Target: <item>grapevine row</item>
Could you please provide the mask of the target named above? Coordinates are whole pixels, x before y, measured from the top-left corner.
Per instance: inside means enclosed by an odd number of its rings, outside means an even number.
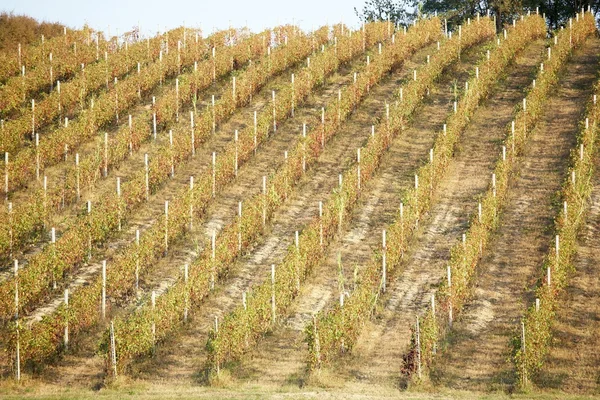
[[[72,165],[65,173],[63,185],[50,190],[43,187],[37,188],[31,196],[19,206],[12,208],[10,224],[0,231],[0,255],[6,255],[23,245],[33,232],[44,226],[50,215],[61,206],[77,200],[78,187],[89,187],[120,162],[129,156],[156,131],[153,127],[153,115],[156,115],[157,124],[165,125],[177,119],[180,107],[187,102],[200,91],[210,86],[214,80],[230,73],[234,65],[245,64],[252,55],[248,53],[247,48],[254,48],[253,55],[259,55],[265,52],[261,45],[266,32],[249,38],[232,47],[223,49],[213,58],[202,62],[192,71],[179,76],[177,86],[170,89],[156,101],[152,110],[142,112],[126,123],[109,140],[107,134],[97,141],[96,150],[89,153],[87,157],[80,157],[78,166]]]
[[[215,105],[215,111],[208,109],[196,118],[194,129],[194,142],[192,142],[189,128],[174,129],[173,145],[169,144],[161,146],[149,164],[148,171],[139,171],[124,184],[121,193],[105,193],[100,201],[96,203],[90,213],[79,217],[72,222],[61,238],[31,259],[27,268],[23,270],[19,278],[22,287],[21,303],[25,312],[47,294],[54,280],[58,280],[75,266],[87,259],[91,245],[104,242],[115,232],[136,206],[146,201],[150,193],[146,189],[146,180],[149,188],[156,189],[169,178],[176,167],[190,157],[197,147],[209,138],[213,131],[213,122],[220,123],[232,115],[237,108],[243,106],[249,99],[251,94],[262,86],[271,76],[269,72],[263,72],[259,67],[252,67],[247,74],[240,75],[236,86],[236,96],[239,101],[233,101],[233,93],[227,90]],[[289,66],[288,62],[297,63],[313,51],[306,41],[299,40],[297,44],[294,39],[291,46],[284,46],[276,49],[270,58],[272,67],[271,72],[282,71]],[[0,286],[0,317],[6,318],[12,314],[10,305],[12,297],[9,293],[15,292],[11,281],[5,281]],[[120,144],[121,151],[127,153],[128,141]],[[146,129],[141,132],[150,132]]]
[[[584,224],[593,186],[592,182],[597,154],[598,122],[600,115],[600,105],[595,99],[600,93],[600,83],[597,83],[593,102],[589,104],[587,113],[579,135],[576,148],[572,150],[568,178],[564,183],[560,197],[563,202],[563,207],[554,220],[555,240],[540,270],[540,283],[536,290],[536,303],[527,310],[522,319],[522,323],[513,339],[513,361],[522,386],[528,386],[528,380],[541,368],[550,349],[553,337],[552,326],[555,320],[556,310],[561,306],[560,302],[571,277],[575,271],[572,263],[577,250],[577,235]],[[578,29],[577,25],[581,24],[586,33],[595,32],[593,14],[582,14],[573,29]]]
[[[90,47],[92,39],[92,33],[97,38],[98,48],[105,48],[108,44],[98,32],[94,32],[87,28],[80,30],[65,30],[64,35],[60,36],[56,36],[47,40],[43,39],[38,43],[25,46],[18,45],[18,48],[7,52],[0,53],[0,82],[4,83],[11,77],[22,73],[22,67],[24,66],[28,69],[35,69],[46,63],[50,52],[55,55],[58,70],[68,70],[77,68],[79,64],[72,61],[71,53],[73,52],[72,44],[86,42],[86,46]]]
[[[437,291],[437,306],[434,311],[430,306],[419,324],[419,340],[416,339],[416,328],[413,328],[413,335],[410,349],[406,357],[408,372],[427,373],[435,356],[434,348],[437,342],[449,331],[451,322],[461,310],[470,297],[475,279],[475,270],[479,260],[499,222],[500,214],[508,199],[508,192],[510,181],[515,173],[515,169],[519,156],[524,149],[530,134],[545,111],[544,107],[558,81],[559,74],[570,57],[572,48],[580,46],[595,30],[592,16],[586,16],[573,24],[572,28],[558,33],[551,57],[539,71],[535,85],[529,92],[524,101],[525,105],[515,116],[513,133],[512,127],[504,142],[504,148],[508,154],[498,160],[494,169],[493,180],[481,201],[476,214],[471,217],[470,226],[462,242],[455,245],[451,250],[449,265],[450,282],[443,280]]]
[[[180,192],[169,206],[167,230],[161,220],[157,221],[140,238],[139,245],[133,243],[116,257],[108,270],[107,285],[109,298],[120,298],[133,290],[135,281],[135,271],[142,275],[154,265],[156,259],[161,258],[169,242],[183,234],[190,221],[190,214],[197,215],[203,213],[212,196],[213,181],[210,176],[203,176],[191,190],[186,188]],[[344,62],[348,61],[364,51],[365,46],[385,39],[385,23],[372,23],[366,25],[362,35],[344,36],[337,41],[337,45],[318,54],[312,59],[309,67],[304,68],[296,80],[294,86],[290,85],[279,93],[285,99],[276,103],[276,113],[269,110],[261,113],[257,119],[257,130],[247,129],[241,134],[239,152],[249,158],[255,148],[254,136],[261,142],[265,141],[273,124],[285,119],[291,110],[291,101],[294,96],[299,104],[323,81],[324,77],[334,71]],[[62,305],[52,314],[44,317],[39,323],[34,323],[19,333],[21,340],[21,356],[30,360],[43,360],[61,348],[60,334],[64,329],[64,322],[68,320],[72,335],[98,322],[98,309],[101,296],[102,279],[99,277],[88,285],[75,292],[67,308]],[[218,169],[215,173],[214,187],[221,188],[234,179],[235,145],[231,142],[223,157],[219,158]],[[185,149],[190,153],[191,141],[188,134],[180,138],[181,142],[186,144]],[[143,196],[144,190],[142,184],[132,196]],[[11,324],[13,331],[10,343],[15,344],[15,325]],[[113,207],[117,207],[121,203],[113,197]],[[168,170],[166,166],[157,170],[162,171]],[[114,220],[116,216],[113,211],[110,215]]]
[[[118,370],[124,370],[131,360],[150,353],[157,341],[163,340],[179,327],[183,321],[182,317],[191,307],[196,306],[208,295],[217,278],[224,275],[232,263],[249,248],[253,247],[266,228],[266,223],[289,197],[290,193],[308,168],[317,161],[327,142],[338,133],[342,124],[368,93],[371,86],[377,84],[388,71],[399,65],[416,50],[439,37],[439,20],[433,18],[415,29],[409,30],[408,34],[395,39],[389,48],[384,46],[381,55],[375,55],[372,62],[358,76],[356,81],[341,91],[339,97],[325,106],[321,118],[305,122],[307,126],[319,127],[297,142],[289,153],[285,163],[269,180],[269,186],[264,193],[254,195],[243,201],[244,212],[237,220],[224,227],[215,240],[214,257],[211,245],[206,245],[205,249],[191,265],[188,277],[180,278],[163,296],[159,297],[154,310],[149,303],[126,318],[120,318],[115,321],[115,332],[118,337],[116,351],[119,356]],[[152,336],[150,320],[159,330]],[[102,345],[107,352],[108,348],[106,340]]]
[[[320,313],[305,329],[309,350],[309,365],[311,369],[317,368],[338,356],[342,350],[350,351],[355,344],[364,323],[371,315],[373,308],[385,290],[387,275],[392,275],[398,267],[422,216],[429,210],[433,203],[435,190],[444,176],[444,172],[453,156],[455,145],[481,101],[488,96],[506,66],[515,55],[517,50],[525,46],[529,39],[543,35],[545,31],[544,21],[538,16],[532,16],[513,29],[504,41],[500,42],[489,54],[489,59],[484,60],[476,69],[476,76],[471,79],[464,95],[456,105],[455,112],[447,118],[445,132],[437,135],[428,164],[420,167],[415,175],[415,187],[405,192],[403,204],[394,221],[386,230],[387,239],[384,249],[375,253],[359,279],[359,283],[343,305],[339,304],[329,311]]]
[[[61,38],[53,50],[47,55],[47,59],[32,68],[23,64],[21,68],[21,74],[8,78],[0,92],[0,109],[3,116],[14,116],[14,112],[35,94],[40,94],[48,88],[51,90],[58,80],[62,82],[71,78],[78,73],[84,65],[92,64],[97,61],[98,52],[95,45],[90,44],[77,46],[84,43],[75,41],[71,44]]]
[[[207,346],[209,353],[209,367],[218,372],[221,365],[227,361],[239,359],[249,347],[258,341],[261,336],[272,328],[278,319],[285,315],[288,308],[298,293],[300,284],[313,268],[324,259],[327,247],[332,241],[345,218],[357,204],[362,194],[360,187],[368,182],[378,168],[382,156],[386,151],[394,138],[401,133],[408,118],[422,101],[427,89],[449,64],[458,58],[461,48],[466,48],[494,35],[494,27],[490,18],[482,18],[464,27],[462,34],[448,40],[441,50],[433,56],[430,63],[417,70],[418,80],[411,82],[402,102],[390,108],[390,115],[378,127],[377,134],[371,136],[365,147],[361,149],[360,164],[351,166],[343,175],[340,186],[324,205],[322,217],[314,220],[302,232],[296,245],[291,246],[281,265],[272,269],[272,279],[252,289],[246,300],[246,304],[238,307],[226,315],[216,329],[211,330]],[[433,21],[440,22],[435,17]]]
[[[8,173],[14,187],[22,186],[24,177],[31,178],[36,171],[61,159],[66,146],[71,150],[83,141],[96,133],[99,128],[115,120],[118,122],[119,113],[124,111],[141,99],[142,95],[162,82],[165,78],[180,73],[182,68],[193,64],[197,60],[207,56],[209,48],[208,43],[214,42],[217,47],[225,43],[223,36],[227,31],[222,31],[201,42],[164,54],[160,49],[160,38],[153,39],[153,49],[158,52],[158,61],[155,54],[151,54],[150,41],[135,43],[130,51],[120,52],[115,56],[116,60],[97,63],[82,71],[78,78],[59,86],[45,99],[38,104],[33,103],[27,112],[17,119],[8,121],[0,133],[0,151],[11,153],[16,160],[8,164]],[[78,105],[81,109],[77,119],[68,123],[47,135],[40,136],[41,143],[37,144],[36,135],[37,130],[51,122],[64,112],[72,112]],[[107,90],[91,100],[90,108],[83,110],[88,93],[98,90],[105,85]],[[137,73],[130,73],[119,83],[117,77],[137,68]],[[109,81],[109,76],[114,77],[114,83]],[[141,64],[146,63],[142,74]],[[25,144],[32,144],[25,148]]]

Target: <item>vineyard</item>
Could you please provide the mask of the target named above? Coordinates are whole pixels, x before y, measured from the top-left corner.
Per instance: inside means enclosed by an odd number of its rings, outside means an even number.
[[[0,222],[0,398],[47,395],[73,397],[139,395],[221,398],[314,397],[325,393],[331,398],[415,397],[537,396],[550,398],[600,394],[600,152],[600,43],[594,14],[584,8],[559,29],[551,32],[539,10],[525,11],[500,28],[494,16],[478,15],[450,28],[443,16],[425,14],[406,27],[386,21],[365,23],[356,29],[343,24],[327,25],[310,32],[286,24],[259,32],[230,28],[207,35],[184,26],[149,38],[107,38],[89,27],[0,52],[0,142],[2,185]]]

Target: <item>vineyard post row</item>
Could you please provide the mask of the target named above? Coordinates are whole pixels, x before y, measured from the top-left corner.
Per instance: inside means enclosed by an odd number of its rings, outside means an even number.
[[[516,115],[502,147],[502,157],[498,159],[492,175],[492,181],[470,222],[470,226],[461,241],[452,247],[446,280],[442,281],[433,300],[431,305],[413,328],[411,346],[405,358],[409,363],[406,368],[410,374],[417,373],[417,380],[423,379],[428,373],[437,350],[436,344],[452,329],[452,323],[470,297],[475,279],[475,270],[483,252],[488,244],[491,236],[499,224],[502,209],[508,199],[509,180],[514,176],[517,160],[524,149],[530,134],[545,111],[544,107],[553,89],[558,83],[558,78],[570,56],[573,48],[580,46],[595,29],[592,18],[584,17],[571,24],[567,30],[561,31],[555,36],[550,59],[540,65],[538,76]]]
[[[141,66],[146,70],[150,67],[173,74],[174,70],[179,71],[182,64],[189,63],[190,59],[199,59],[207,55],[210,42],[223,46],[225,33],[221,31],[193,45],[182,50],[180,45],[177,52],[167,52],[169,46],[158,37],[134,44],[130,49],[110,56],[106,51],[103,60],[85,68],[72,80],[56,87],[46,98],[37,103],[33,99],[21,108],[19,116],[6,122],[0,131],[0,151],[4,153],[8,152],[14,157],[28,145],[31,145],[40,129],[45,127],[61,116],[67,117],[77,113],[88,117],[98,114],[105,106],[107,112],[99,114],[99,122],[103,122],[100,117],[113,116],[119,109],[119,93],[122,101],[127,99],[122,92],[130,86],[126,84],[121,85],[117,84],[120,77],[125,76],[126,81],[138,80],[135,93],[136,98],[142,93],[137,90],[148,79],[141,76]],[[98,98],[90,97],[90,108],[85,113],[86,100],[89,94],[99,90],[105,86],[107,90],[100,94]],[[72,129],[76,126],[81,130],[89,127],[80,121],[71,121]],[[111,99],[109,103],[103,104],[105,98]],[[65,118],[65,125],[68,125],[68,118]],[[59,128],[63,121],[57,121]],[[166,47],[164,57],[162,47]],[[136,66],[138,71],[134,73]]]
[[[255,67],[250,74],[245,74],[248,78],[238,80],[236,96],[240,99],[246,99],[242,102],[233,101],[232,92],[227,92],[216,104],[216,110],[207,109],[196,121],[193,133],[196,140],[192,142],[189,128],[182,129],[174,135],[170,134],[170,143],[162,148],[151,161],[147,170],[138,171],[121,189],[117,176],[117,191],[103,194],[102,201],[96,203],[90,211],[74,220],[56,243],[52,244],[30,259],[28,266],[19,277],[22,287],[22,312],[26,312],[30,307],[48,294],[50,285],[57,277],[61,278],[64,274],[87,260],[92,244],[102,243],[121,228],[123,223],[136,206],[146,201],[150,188],[154,189],[172,177],[175,167],[190,157],[194,149],[211,137],[216,117],[222,121],[226,119],[249,98],[251,93],[256,90],[265,82],[272,72],[286,69],[289,62],[300,62],[312,49],[284,46],[274,51],[271,60],[272,70],[259,74]],[[8,281],[0,283],[0,317],[8,318],[12,312],[11,300],[12,284]],[[294,52],[288,55],[288,49]]]
[[[24,46],[19,42],[17,48],[0,52],[0,83],[5,84],[11,77],[22,74],[23,66],[28,70],[42,68],[45,64],[49,62],[49,54],[53,53],[57,62],[57,68],[77,67],[78,64],[73,63],[73,58],[69,56],[71,52],[75,54],[82,49],[76,47],[77,43],[85,43],[84,47],[91,47],[95,50],[99,57],[100,49],[109,51],[108,43],[100,33],[87,27],[80,30],[63,29],[63,35],[58,35],[47,40],[44,35],[40,35],[40,42]]]
[[[80,74],[84,67],[98,63],[100,59],[100,49],[99,42],[93,41],[88,37],[86,41],[81,32],[78,39],[69,41],[59,37],[53,38],[55,44],[44,52],[43,57],[34,64],[20,63],[19,73],[7,78],[0,94],[0,115],[4,118],[13,118],[26,109],[27,103],[34,99],[39,98],[42,93],[51,93],[56,85],[59,91],[60,84]],[[106,50],[102,49],[102,54],[108,54],[109,50],[106,41],[103,43]],[[129,51],[130,44],[125,42],[125,54]],[[99,40],[99,33],[95,36]]]
[[[195,65],[194,71],[179,76],[175,89],[171,88],[154,102],[152,110],[144,112],[136,117],[129,116],[128,123],[123,125],[109,141],[107,132],[103,138],[98,138],[96,150],[78,162],[76,153],[75,164],[66,171],[62,187],[58,186],[49,190],[45,181],[20,208],[13,204],[11,225],[0,230],[0,255],[6,255],[21,244],[37,230],[44,228],[49,217],[56,210],[79,199],[81,183],[90,187],[95,181],[107,176],[109,167],[113,167],[125,158],[133,156],[133,152],[138,149],[143,141],[156,136],[159,125],[164,126],[178,119],[180,107],[197,96],[198,91],[206,89],[216,79],[228,74],[235,65],[245,63],[253,54],[258,55],[268,52],[261,46],[263,34],[254,36],[233,47],[219,51],[217,56]],[[256,49],[250,53],[246,51],[246,47]],[[56,151],[60,153],[60,145],[56,145]]]
[[[209,295],[218,277],[224,275],[226,271],[246,250],[254,245],[266,228],[266,224],[289,197],[290,193],[310,166],[316,162],[330,139],[340,132],[341,125],[352,113],[373,86],[392,68],[399,65],[416,50],[439,37],[439,20],[432,19],[396,39],[393,34],[391,44],[377,47],[379,51],[367,65],[363,71],[358,73],[354,82],[338,92],[338,97],[327,104],[321,111],[321,117],[304,123],[303,134],[291,151],[285,153],[285,162],[269,180],[269,186],[267,190],[267,178],[263,177],[263,191],[243,201],[245,213],[238,211],[238,218],[222,229],[218,235],[213,234],[211,242],[190,266],[184,268],[184,275],[159,298],[157,304],[151,307],[147,304],[133,314],[114,321],[115,349],[114,353],[118,355],[119,365],[112,368],[123,371],[132,360],[151,352],[157,342],[164,339],[185,322],[192,307],[198,306],[202,299]],[[109,351],[108,339],[110,335],[106,332],[102,348],[107,355]],[[306,126],[319,127],[307,134]]]
[[[529,39],[543,35],[545,31],[544,21],[538,16],[532,16],[510,29],[510,35],[505,31],[504,40],[497,38],[497,45],[475,69],[475,76],[467,83],[464,97],[455,105],[453,114],[448,117],[442,132],[436,137],[433,148],[429,154],[429,163],[420,168],[415,175],[415,187],[406,193],[394,222],[385,232],[386,240],[381,252],[376,252],[360,278],[359,283],[348,299],[325,312],[319,313],[305,329],[309,350],[309,368],[315,369],[335,358],[343,351],[350,351],[357,339],[362,325],[370,316],[375,305],[385,291],[388,276],[398,267],[412,235],[418,226],[422,215],[432,206],[435,189],[444,176],[444,172],[453,155],[455,145],[481,100],[488,96],[504,68],[514,56],[514,37],[524,36],[520,41],[520,46],[524,46]]]
[[[140,101],[143,94],[162,83],[165,78],[181,73],[182,68],[191,66],[198,60],[209,56],[210,42],[215,44],[217,50],[228,49],[222,30],[194,45],[183,48],[179,45],[177,51],[166,52],[163,57],[163,50],[155,49],[158,55],[150,54],[150,48],[138,43],[134,49],[136,53],[131,57],[124,53],[118,53],[115,60],[109,63],[108,59],[85,70],[75,79],[61,86],[57,86],[57,90],[38,104],[32,101],[30,108],[17,119],[8,121],[0,132],[0,150],[4,153],[8,153],[16,160],[4,168],[11,178],[11,188],[24,184],[19,179],[25,172],[30,179],[35,171],[38,179],[40,169],[61,159],[65,150],[73,150],[82,140],[95,134],[99,128],[114,121],[119,122],[119,112],[123,112],[132,105]],[[58,121],[57,129],[42,135],[37,130],[49,124],[62,114],[71,115],[79,105],[78,119],[72,120]],[[89,109],[84,109],[88,93],[98,90],[105,85],[106,89],[95,98],[91,96]],[[155,39],[154,47],[160,47],[159,39]],[[40,144],[35,143],[37,137],[42,139]],[[124,75],[124,79],[120,83],[118,77]],[[108,70],[112,64],[112,71]]]
[[[240,140],[240,149],[249,148],[254,149],[254,137],[263,142],[267,137],[274,122],[285,119],[290,110],[292,94],[295,94],[297,100],[305,98],[323,81],[324,77],[337,69],[340,64],[349,60],[364,52],[365,47],[385,39],[386,24],[372,23],[364,26],[362,35],[344,36],[333,46],[316,55],[295,81],[295,85],[279,92],[280,96],[284,94],[287,101],[276,103],[276,113],[272,113],[270,109],[263,112],[257,120],[256,130],[250,128],[243,131]],[[14,350],[16,343],[16,337],[20,337],[20,345],[21,357],[30,360],[42,361],[61,349],[61,341],[57,340],[57,332],[62,332],[67,318],[72,335],[98,322],[97,310],[99,306],[102,280],[97,280],[82,288],[71,296],[68,308],[61,306],[52,313],[16,333],[15,324],[11,325],[10,345]],[[108,270],[108,296],[114,298],[119,298],[133,290],[135,272],[143,273],[154,265],[156,259],[160,258],[164,255],[165,233],[164,224],[159,221],[140,238],[139,244],[132,244],[116,258]],[[190,190],[186,188],[169,204],[168,241],[172,240],[181,235],[189,224],[190,208],[195,215],[204,212],[203,206],[213,197],[212,189],[218,182],[219,188],[234,179],[232,162],[236,144],[230,143],[227,151],[228,159],[219,163],[219,173],[213,173],[213,177],[206,177]],[[190,151],[189,134],[181,141],[188,140],[185,150]],[[142,184],[138,191],[141,196],[145,191]],[[112,215],[114,224],[116,219],[113,211]]]
[[[577,235],[585,224],[593,185],[593,176],[595,172],[595,163],[597,155],[598,123],[600,108],[597,98],[600,93],[600,82],[597,82],[592,100],[588,105],[585,117],[581,124],[576,147],[571,152],[571,160],[569,170],[561,192],[562,207],[554,221],[555,238],[539,271],[539,278],[535,303],[525,311],[513,337],[512,344],[513,362],[519,378],[519,385],[523,388],[529,387],[529,381],[542,367],[553,343],[553,334],[552,327],[555,321],[557,310],[561,307],[560,300],[569,284],[569,279],[576,272],[573,263],[577,250]],[[573,30],[577,29],[577,25],[583,25],[588,35],[596,31],[593,14],[581,12],[574,24]],[[574,46],[579,43],[573,38]]]
[[[464,29],[459,28],[459,34],[447,40],[444,46],[431,59],[430,63],[419,69],[403,95],[402,102],[390,107],[390,117],[379,124],[376,134],[369,138],[365,147],[360,150],[360,165],[352,165],[340,178],[340,187],[335,190],[323,208],[323,215],[306,226],[299,237],[298,246],[292,246],[277,269],[277,279],[273,282],[265,282],[254,288],[246,298],[245,306],[239,306],[225,316],[222,322],[210,332],[207,347],[209,351],[209,369],[218,373],[223,363],[240,358],[250,346],[256,343],[263,334],[274,328],[278,320],[286,315],[288,308],[298,294],[300,284],[315,266],[323,260],[327,248],[341,230],[346,218],[356,205],[363,192],[358,186],[359,176],[361,185],[366,184],[378,168],[381,158],[394,138],[403,132],[406,122],[412,113],[421,102],[427,89],[450,63],[458,59],[461,49],[475,44],[486,38],[493,37],[495,29],[490,18],[479,18],[473,23],[469,20]]]

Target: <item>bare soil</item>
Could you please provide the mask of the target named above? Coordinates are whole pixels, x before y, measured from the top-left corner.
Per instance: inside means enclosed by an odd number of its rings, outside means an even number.
[[[575,272],[557,313],[557,322],[553,328],[554,336],[551,350],[545,365],[534,381],[537,386],[544,389],[555,389],[570,393],[593,394],[600,395],[600,231],[600,174],[598,170],[600,163],[596,164],[596,172],[592,182],[594,187],[590,201],[591,205],[585,226],[580,234],[576,257],[574,261]]]
[[[303,329],[314,313],[318,312],[336,302],[340,295],[340,280],[338,260],[342,262],[344,291],[351,291],[355,267],[359,270],[368,262],[374,249],[381,245],[381,230],[393,221],[400,202],[400,194],[413,183],[413,172],[428,159],[428,152],[447,115],[451,112],[454,99],[453,90],[453,80],[463,82],[468,78],[476,63],[485,52],[485,44],[470,49],[463,56],[461,61],[449,68],[443,79],[430,92],[425,104],[417,111],[410,127],[393,141],[383,158],[378,173],[369,184],[364,187],[365,195],[348,222],[343,233],[329,249],[326,262],[319,266],[303,286],[299,297],[293,306],[289,318],[257,347],[235,372],[240,378],[261,384],[279,386],[287,384],[303,385],[306,378],[304,371],[306,364],[307,349],[303,342],[304,336]]]
[[[528,147],[518,167],[519,175],[510,189],[509,200],[501,218],[501,225],[487,253],[480,263],[474,297],[457,322],[449,339],[448,350],[440,359],[432,377],[435,384],[455,388],[475,390],[499,390],[510,391],[515,381],[515,374],[510,360],[509,341],[514,333],[525,307],[533,302],[531,288],[539,274],[539,268],[552,241],[552,220],[557,210],[556,195],[566,174],[570,149],[574,146],[579,122],[596,78],[600,42],[596,38],[588,40],[581,50],[576,51],[560,83],[547,105],[547,112],[532,134]]]
[[[288,149],[290,142],[301,134],[302,121],[307,117],[319,115],[321,106],[337,97],[337,90],[343,85],[351,82],[354,71],[364,64],[363,57],[359,57],[352,62],[344,66],[330,77],[322,88],[302,107],[297,110],[296,117],[280,125],[276,134],[259,149],[255,158],[240,169],[237,179],[220,195],[209,209],[207,214],[210,218],[206,221],[197,221],[195,230],[171,245],[169,255],[158,262],[154,268],[155,272],[140,281],[140,298],[146,291],[157,289],[161,291],[167,288],[174,280],[185,262],[190,262],[202,248],[198,246],[206,237],[205,232],[228,222],[235,214],[237,207],[237,198],[241,199],[259,190],[261,176],[270,172],[283,163],[283,149]],[[196,156],[178,170],[175,176],[132,216],[124,230],[117,238],[109,243],[108,249],[103,255],[108,258],[133,240],[136,228],[142,231],[158,218],[162,217],[165,198],[176,193],[182,187],[187,187],[190,175],[209,168],[212,150],[224,146],[233,139],[233,130],[243,128],[246,124],[251,123],[254,110],[263,106],[269,106],[270,93],[288,81],[287,77],[280,77],[272,81],[256,96],[251,104],[236,114],[226,123],[221,126],[213,138],[197,151]],[[72,370],[65,366],[71,365],[71,360],[89,357],[95,358],[96,343],[85,338],[80,350],[66,356],[65,360],[50,369],[56,372],[49,375],[65,376],[66,381],[72,380]],[[72,288],[83,284],[97,274],[101,265],[99,260],[80,270],[71,283]],[[61,303],[61,297],[57,298],[37,310],[31,318],[38,319],[50,312]],[[130,308],[139,302],[135,299],[129,299],[130,304],[121,304],[112,311],[117,314],[125,312],[121,307]],[[91,381],[90,386],[98,386],[102,381]],[[273,152],[281,153],[281,157],[274,157]],[[101,371],[94,375],[101,378]],[[96,362],[96,367],[102,366]]]
[[[264,280],[271,265],[281,261],[293,239],[294,231],[300,229],[318,214],[318,200],[325,201],[337,183],[338,175],[355,157],[356,147],[362,144],[370,133],[370,126],[373,122],[373,115],[382,115],[384,111],[384,100],[391,97],[400,82],[404,80],[417,63],[423,63],[427,54],[433,50],[435,46],[429,46],[413,56],[403,69],[393,73],[384,84],[372,88],[371,94],[340,130],[341,134],[326,145],[326,149],[314,167],[310,169],[286,202],[276,214],[272,221],[268,232],[257,246],[246,256],[232,267],[225,288],[221,288],[207,300],[205,306],[194,316],[195,320],[190,329],[174,342],[164,344],[155,358],[139,366],[140,377],[147,379],[183,380],[200,379],[199,373],[202,369],[206,358],[203,349],[207,339],[207,334],[216,316],[221,316],[240,303],[242,292]],[[317,100],[306,108],[307,115],[319,116],[321,102]],[[208,226],[214,227],[221,223],[220,204],[216,213],[209,218]],[[300,124],[295,123],[294,134],[299,135]],[[255,191],[259,191],[259,175],[254,183]],[[337,88],[330,93],[333,97],[337,96]],[[353,140],[347,140],[351,134]],[[351,79],[351,72],[346,78]]]

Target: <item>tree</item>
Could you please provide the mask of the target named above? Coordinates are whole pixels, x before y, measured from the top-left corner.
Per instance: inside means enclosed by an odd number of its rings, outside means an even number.
[[[419,12],[430,14],[435,12],[446,17],[450,30],[468,18],[474,18],[477,14],[482,15],[489,13],[496,17],[497,29],[501,29],[503,25],[511,23],[512,19],[522,13],[538,9],[540,13],[545,15],[549,29],[554,30],[566,25],[569,19],[583,8],[591,10],[596,17],[600,10],[600,0],[426,0],[422,1],[414,0],[367,0],[360,13],[355,7],[356,14],[364,21],[385,20],[389,18],[397,25],[409,25]]]
[[[387,21],[388,19],[397,26],[405,26],[409,25],[416,15],[415,8],[415,0],[367,0],[360,13],[356,7],[354,8],[355,12],[362,22],[382,21]]]
[[[545,14],[549,28],[552,29],[557,29],[561,26],[568,24],[568,19],[572,17],[583,8],[585,8],[587,12],[588,7],[595,16],[597,16],[600,9],[600,0],[524,0],[526,7],[533,9],[539,7],[539,12]]]

